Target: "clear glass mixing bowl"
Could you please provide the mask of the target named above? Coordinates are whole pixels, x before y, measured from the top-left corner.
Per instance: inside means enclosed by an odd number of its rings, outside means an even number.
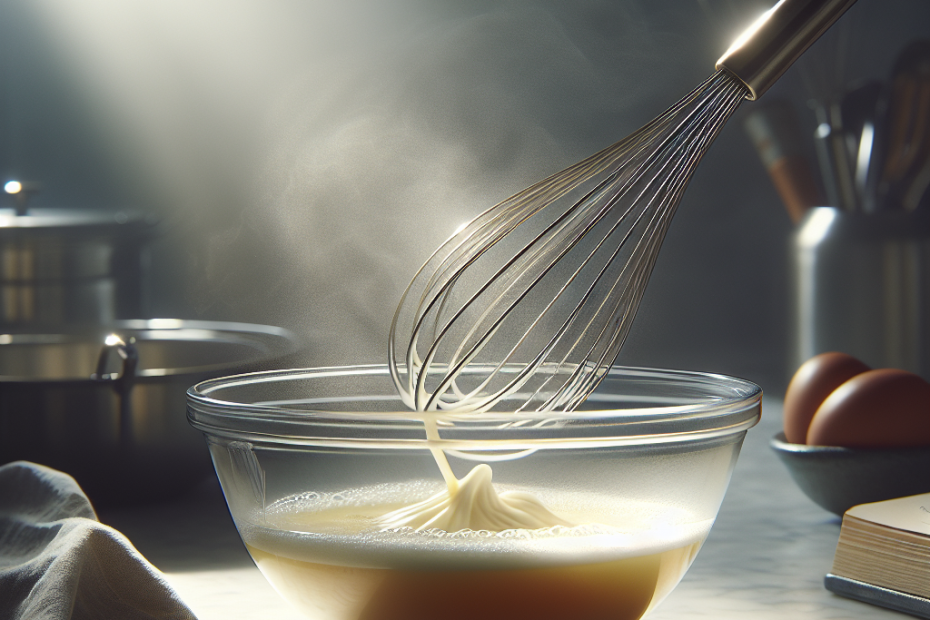
[[[385,366],[354,366],[259,373],[206,381],[188,391],[188,418],[205,435],[232,517],[255,562],[279,593],[310,617],[325,620],[378,620],[534,618],[641,618],[667,595],[691,564],[717,514],[746,431],[760,419],[761,389],[747,381],[714,374],[616,367],[579,411],[569,414],[499,411],[478,415],[444,415],[438,422],[439,440],[427,440],[422,417],[401,405]],[[495,490],[530,493],[563,522],[550,527],[493,531],[379,528],[377,517],[397,507],[424,500],[447,489],[430,449],[442,449],[458,479],[483,462],[491,466]]]

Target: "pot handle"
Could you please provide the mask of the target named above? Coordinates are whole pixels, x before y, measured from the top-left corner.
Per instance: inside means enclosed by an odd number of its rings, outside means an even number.
[[[129,451],[133,445],[133,420],[130,397],[136,376],[136,370],[138,363],[138,352],[135,346],[135,339],[131,337],[127,341],[115,333],[107,336],[98,358],[96,372],[90,376],[92,380],[105,381],[112,381],[112,386],[119,399],[119,440],[121,448]],[[120,373],[105,373],[110,354],[115,350],[122,360],[122,365]]]
[[[127,397],[131,390],[136,377],[136,369],[138,365],[138,352],[135,346],[135,338],[124,339],[116,334],[110,334],[106,338],[99,354],[96,370],[91,376],[92,380],[112,381],[114,390],[118,394],[123,397]],[[118,374],[105,372],[111,353],[114,349],[122,360],[121,370]]]

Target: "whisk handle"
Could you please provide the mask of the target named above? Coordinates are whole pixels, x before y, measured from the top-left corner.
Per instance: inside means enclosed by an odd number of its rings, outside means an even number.
[[[781,76],[802,54],[816,40],[853,4],[856,0],[781,0],[740,35],[716,64],[717,69],[725,69],[742,81],[750,89],[746,99],[755,100],[771,87]]]

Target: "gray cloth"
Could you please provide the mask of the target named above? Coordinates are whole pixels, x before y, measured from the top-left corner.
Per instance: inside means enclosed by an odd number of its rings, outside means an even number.
[[[180,600],[158,571],[117,531],[98,522],[91,504],[72,477],[55,470],[28,462],[14,462],[0,467],[0,620],[139,620],[146,619],[195,620],[194,615]]]

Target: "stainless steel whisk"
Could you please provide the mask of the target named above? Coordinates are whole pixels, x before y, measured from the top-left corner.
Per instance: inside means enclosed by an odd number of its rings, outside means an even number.
[[[584,401],[608,371],[628,333],[673,214],[700,159],[742,100],[758,98],[855,0],[782,0],[740,37],[718,62],[716,73],[656,119],[622,141],[514,195],[466,224],[439,248],[412,279],[395,312],[389,340],[389,364],[395,384],[405,404],[416,410],[486,411],[500,405],[512,410],[571,411]]]

